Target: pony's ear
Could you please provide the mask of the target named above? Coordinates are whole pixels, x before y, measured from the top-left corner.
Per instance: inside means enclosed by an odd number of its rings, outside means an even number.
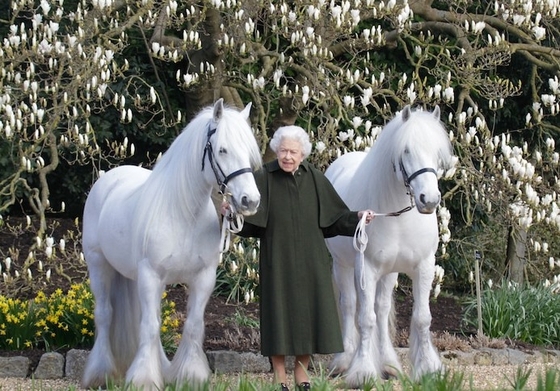
[[[241,112],[241,116],[242,114],[245,118],[245,119],[249,120],[250,112],[252,106],[252,102],[249,102]]]
[[[219,122],[222,117],[224,109],[223,100],[223,98],[221,98],[215,102],[213,110],[213,119],[215,123]]]
[[[402,113],[402,118],[405,123],[410,117],[411,113],[411,109],[410,105],[407,105],[403,108]]]
[[[439,105],[436,105],[432,113],[432,114],[439,122],[441,113]]]

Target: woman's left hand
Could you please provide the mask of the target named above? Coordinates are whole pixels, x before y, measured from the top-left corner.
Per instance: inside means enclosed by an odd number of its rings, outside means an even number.
[[[365,214],[365,223],[368,224],[374,219],[375,215],[375,213],[371,210],[364,210],[359,212],[358,211],[358,216],[361,220]]]

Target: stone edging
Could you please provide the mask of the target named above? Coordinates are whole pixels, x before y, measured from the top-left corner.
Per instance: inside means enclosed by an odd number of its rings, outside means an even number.
[[[52,352],[43,354],[36,368],[31,368],[31,360],[25,356],[0,357],[0,378],[10,377],[15,378],[55,379],[66,378],[76,380],[80,380],[89,350],[69,350],[65,355],[56,352]],[[482,348],[466,352],[458,351],[445,351],[440,353],[444,365],[460,366],[465,365],[518,365],[538,363],[555,363],[560,364],[560,350],[552,350],[546,349],[528,352],[511,349],[498,349]],[[265,373],[271,370],[268,358],[256,353],[241,353],[229,351],[209,351],[207,355],[211,370],[217,373]],[[330,355],[314,356],[313,364],[317,367],[321,366],[325,369],[333,356]],[[408,348],[397,348],[402,363],[407,362]],[[293,363],[288,360],[287,365],[288,369],[293,368]]]

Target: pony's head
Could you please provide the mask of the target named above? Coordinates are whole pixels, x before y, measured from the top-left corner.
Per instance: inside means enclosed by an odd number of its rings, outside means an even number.
[[[438,185],[438,177],[442,170],[449,168],[453,161],[451,145],[447,134],[440,120],[440,110],[438,105],[432,112],[418,110],[412,111],[410,106],[406,106],[399,115],[394,119],[396,128],[392,131],[394,137],[392,141],[396,145],[394,149],[395,153],[391,158],[396,172],[413,198],[417,209],[420,213],[427,214],[433,213],[442,199]]]
[[[252,174],[253,170],[260,168],[262,162],[259,149],[249,123],[250,103],[241,111],[224,107],[223,99],[219,99],[211,109],[212,113],[207,130],[205,147],[202,159],[202,170],[208,175],[213,176],[216,185],[221,193],[228,197],[237,212],[246,215],[250,215],[255,213],[260,202],[260,195]]]

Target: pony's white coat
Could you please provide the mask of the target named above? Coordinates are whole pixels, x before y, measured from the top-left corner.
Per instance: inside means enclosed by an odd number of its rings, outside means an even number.
[[[204,153],[207,142],[211,143],[214,162],[218,164],[226,175],[242,168],[258,168],[262,164],[259,149],[248,121],[250,104],[242,111],[225,108],[221,98],[216,104],[201,111],[176,139],[151,171],[135,166],[123,166],[110,170],[97,180],[86,200],[83,222],[83,249],[96,302],[95,310],[96,340],[87,362],[82,381],[84,388],[104,385],[108,379],[125,379],[127,383],[146,390],[163,389],[165,383],[197,382],[206,380],[210,373],[206,357],[202,349],[204,329],[204,310],[215,284],[215,274],[219,259],[220,230],[218,217],[211,198],[212,190],[217,187],[217,179],[212,169],[208,155],[211,151]],[[186,320],[180,345],[171,363],[166,357],[160,341],[161,300],[166,284],[187,283],[189,291]],[[255,212],[261,198],[250,171],[231,178],[227,189],[237,212],[248,215]],[[210,137],[208,131],[215,128],[215,132]]]
[[[398,273],[407,273],[412,280],[414,300],[412,322],[410,328],[410,354],[414,377],[440,370],[442,366],[439,356],[432,344],[429,329],[431,321],[429,298],[435,267],[435,255],[438,245],[438,225],[435,210],[441,199],[436,173],[423,171],[410,182],[415,208],[396,217],[377,217],[365,227],[368,238],[363,264],[352,243],[352,238],[338,237],[326,240],[334,259],[334,278],[340,293],[340,308],[345,352],[334,356],[331,368],[335,373],[345,373],[347,383],[352,387],[358,387],[369,379],[376,379],[385,371],[393,374],[402,369],[391,341],[390,317],[392,304],[392,294]],[[452,151],[448,137],[439,120],[440,111],[438,107],[432,112],[412,111],[407,105],[383,130],[369,152],[354,152],[343,155],[328,168],[326,174],[351,210],[371,209],[380,214],[400,211],[411,204],[411,196],[405,184],[405,178],[424,168],[439,170],[452,165]]]

